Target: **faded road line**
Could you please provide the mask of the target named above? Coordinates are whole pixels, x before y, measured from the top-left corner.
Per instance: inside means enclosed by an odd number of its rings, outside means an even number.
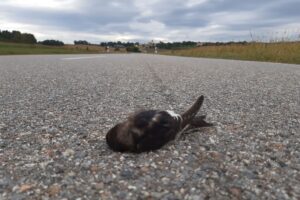
[[[106,57],[102,55],[98,55],[100,56],[96,56],[82,57],[69,57],[63,58],[60,60],[72,60],[87,59],[97,58]]]

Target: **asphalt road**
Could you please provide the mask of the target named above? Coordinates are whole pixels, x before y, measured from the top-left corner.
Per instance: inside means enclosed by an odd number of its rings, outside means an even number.
[[[300,65],[176,57],[136,54],[126,55],[59,55],[27,56],[0,56],[0,199],[176,199],[300,199]],[[125,118],[129,113],[142,108],[161,109],[171,109],[180,113],[186,108],[201,94],[206,95],[201,114],[207,114],[207,121],[215,123],[215,127],[194,130],[158,151],[140,154],[125,154],[115,153],[108,149],[104,139],[108,129]]]

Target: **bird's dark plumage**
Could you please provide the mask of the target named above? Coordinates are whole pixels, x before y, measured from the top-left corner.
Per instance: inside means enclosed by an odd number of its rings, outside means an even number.
[[[123,152],[127,151],[134,152],[141,152],[155,150],[160,148],[164,145],[170,141],[175,139],[179,132],[180,132],[189,125],[198,127],[205,126],[211,126],[211,124],[204,121],[205,116],[202,116],[195,118],[195,116],[199,110],[203,102],[204,98],[202,95],[197,100],[187,111],[180,115],[168,110],[164,111],[158,110],[154,110],[140,111],[128,117],[126,121],[118,124],[109,130],[106,136],[106,140],[109,147],[115,151]]]

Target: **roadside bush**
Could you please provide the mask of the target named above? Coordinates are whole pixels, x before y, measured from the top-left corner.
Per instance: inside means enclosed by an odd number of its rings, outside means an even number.
[[[137,52],[135,53],[141,52],[138,47],[134,46],[128,46],[130,47],[126,47],[127,52]]]
[[[57,40],[46,40],[39,42],[39,43],[43,45],[56,46],[62,46],[65,44],[61,41]]]

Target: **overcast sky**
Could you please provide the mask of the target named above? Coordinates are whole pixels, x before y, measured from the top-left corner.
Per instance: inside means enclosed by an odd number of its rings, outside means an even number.
[[[195,0],[0,0],[0,30],[19,30],[22,32],[29,32],[34,34],[38,40],[51,39],[56,39],[61,40],[67,43],[73,43],[74,40],[87,40],[90,42],[97,43],[103,41],[140,41],[144,42],[152,40],[159,41],[185,41],[189,40],[198,41],[227,41],[250,40],[252,33],[252,38],[258,40],[263,40],[276,39],[281,37],[300,38],[300,0]]]

